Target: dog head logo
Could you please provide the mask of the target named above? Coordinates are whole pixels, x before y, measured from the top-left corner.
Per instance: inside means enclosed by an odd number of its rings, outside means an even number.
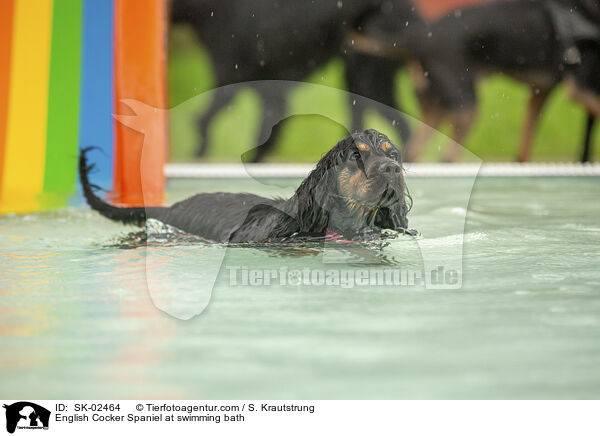
[[[50,416],[51,412],[43,407],[31,402],[22,401],[7,405],[2,405],[6,410],[6,430],[10,433],[14,433],[16,429],[48,429]]]

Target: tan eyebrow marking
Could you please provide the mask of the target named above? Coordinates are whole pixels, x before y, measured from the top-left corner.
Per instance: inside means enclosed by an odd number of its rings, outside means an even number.
[[[385,152],[389,151],[392,147],[392,146],[389,142],[385,141],[381,146],[381,149]]]
[[[370,149],[368,145],[364,143],[358,143],[357,146],[358,149],[362,151],[368,151]]]

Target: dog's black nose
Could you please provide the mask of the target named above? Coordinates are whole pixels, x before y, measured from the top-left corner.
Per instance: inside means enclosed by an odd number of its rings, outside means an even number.
[[[401,167],[398,163],[394,162],[385,162],[379,166],[380,173],[387,177],[394,177],[398,176],[401,172]]]

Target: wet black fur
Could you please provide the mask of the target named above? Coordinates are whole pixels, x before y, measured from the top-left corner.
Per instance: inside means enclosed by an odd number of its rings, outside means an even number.
[[[373,206],[374,213],[369,215],[354,212],[346,207],[345,198],[340,195],[337,179],[338,171],[343,168],[350,153],[355,153],[357,140],[376,146],[390,139],[374,130],[368,130],[361,133],[355,133],[336,144],[317,164],[315,168],[300,185],[293,196],[288,199],[272,199],[246,193],[201,193],[168,207],[115,207],[99,198],[94,191],[97,187],[89,183],[88,174],[94,165],[88,165],[86,155],[90,148],[82,149],[79,160],[79,173],[84,195],[91,207],[109,219],[128,224],[143,225],[148,218],[154,218],[186,232],[219,242],[281,241],[292,236],[323,236],[328,230],[340,233],[349,238],[359,238],[362,234],[376,235],[383,229],[406,231],[408,224],[406,216],[411,204],[404,182],[402,172],[388,184],[380,203]],[[401,160],[377,155],[375,164],[393,162],[401,168]]]

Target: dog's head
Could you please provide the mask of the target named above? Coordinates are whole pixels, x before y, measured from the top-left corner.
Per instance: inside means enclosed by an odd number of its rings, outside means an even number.
[[[404,178],[401,153],[386,135],[372,129],[359,133],[354,133],[337,144],[319,161],[315,169],[298,189],[296,195],[299,201],[299,220],[304,230],[317,228],[324,226],[332,230],[342,231],[347,234],[365,227],[375,227],[402,230],[406,229],[408,224],[406,216],[410,207],[410,202]]]
[[[400,151],[392,143],[388,137],[374,130],[368,130],[359,134],[352,135],[346,143],[339,163],[336,168],[336,181],[335,192],[331,195],[337,195],[348,209],[364,210],[366,212],[371,212],[397,204],[404,201],[405,184]]]

